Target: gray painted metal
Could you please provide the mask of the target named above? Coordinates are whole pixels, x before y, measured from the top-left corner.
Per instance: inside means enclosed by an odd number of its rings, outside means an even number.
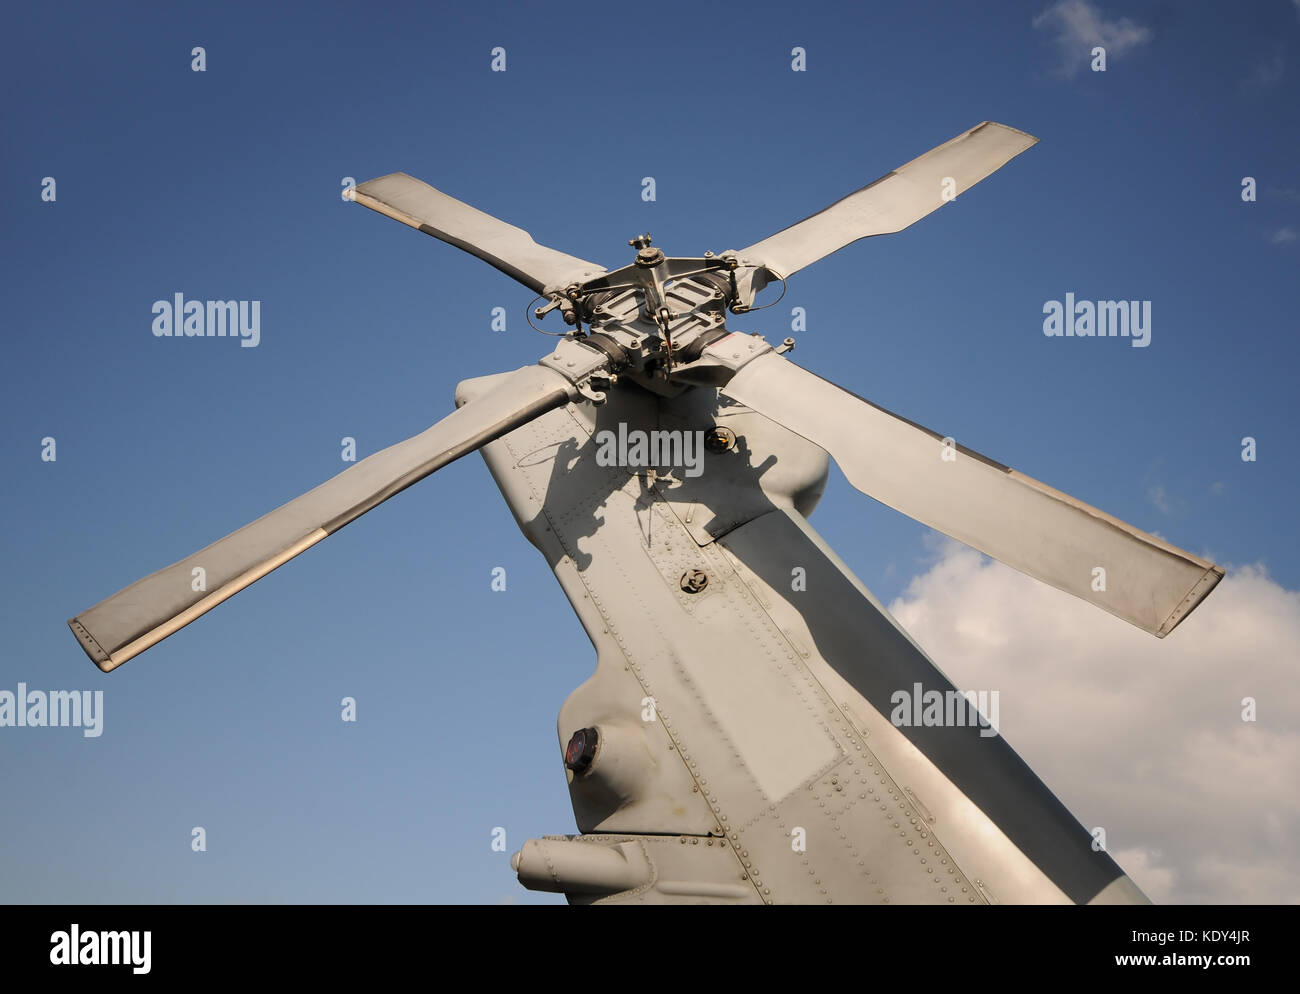
[[[107,672],[165,638],[380,503],[447,464],[538,415],[563,404],[577,394],[570,381],[548,369],[534,365],[506,375],[496,391],[485,394],[475,405],[458,410],[422,433],[368,457],[328,481],[201,550],[125,588],[67,622],[83,648],[100,669]]]
[[[1164,637],[1203,600],[1223,576],[1222,569],[1072,497],[963,447],[822,379],[770,351],[744,365],[723,391],[828,450],[855,487],[872,497],[1031,576],[1081,598],[1157,636]]]
[[[753,887],[737,879],[735,861],[722,840],[683,836],[626,836],[597,834],[582,836],[550,836],[528,841],[512,860],[512,866],[529,889],[566,893],[571,904],[609,903],[609,896],[619,894],[621,903],[664,904],[761,904]]]
[[[356,187],[352,199],[477,255],[550,299],[571,323],[587,321],[598,335],[565,339],[535,367],[460,384],[456,412],[419,436],[384,451],[210,547],[135,584],[68,622],[84,648],[101,669],[111,670],[385,499],[478,447],[522,530],[546,558],[597,650],[596,671],[564,702],[557,729],[561,750],[572,731],[595,729],[594,751],[566,773],[580,836],[531,840],[511,862],[525,886],[565,893],[572,903],[995,902],[1141,903],[1145,897],[980,716],[805,521],[826,487],[830,451],[857,488],[991,555],[1163,636],[1211,590],[1222,570],[897,416],[795,367],[756,336],[726,333],[725,311],[742,312],[771,273],[785,276],[860,237],[902,230],[1037,141],[1024,133],[988,121],[802,222],[739,253],[670,260],[639,239],[641,265],[656,267],[627,288],[593,264],[537,245],[527,234],[399,172]],[[700,452],[703,467],[612,465],[596,456],[600,432],[704,432],[717,428],[729,442]],[[895,721],[897,692],[947,696],[953,703],[940,724]],[[1095,565],[1107,568],[1106,591],[1090,590]],[[195,567],[206,569],[209,590],[192,590]]]
[[[654,846],[642,857],[584,858],[592,834],[616,834],[622,841],[679,835],[692,850],[723,848],[731,862],[710,861],[701,883],[751,886],[754,899],[769,902],[900,903],[1087,902],[1123,873],[1000,737],[983,737],[976,727],[896,728],[890,721],[892,691],[953,687],[804,520],[826,483],[826,452],[787,429],[706,387],[665,399],[627,383],[611,391],[606,406],[573,405],[551,412],[480,450],[525,535],[545,555],[598,652],[595,673],[564,703],[556,730],[559,749],[577,728],[598,727],[603,748],[587,772],[569,779],[578,829],[589,837],[562,850],[523,848],[517,868],[524,885],[565,892],[576,903],[634,903],[712,898],[677,893],[681,869],[657,864]],[[595,433],[621,424],[630,430],[730,428],[739,438],[733,451],[707,454],[700,477],[598,465]],[[701,594],[684,593],[678,579],[689,569],[704,570],[710,581]],[[496,382],[489,378],[461,383],[456,398],[462,403]],[[794,568],[806,570],[806,590],[791,589]],[[806,832],[807,850],[794,847],[794,830]]]
[[[949,189],[952,196],[959,195],[1038,142],[1037,138],[1002,124],[986,121],[911,161],[812,216],[740,251],[740,255],[786,277],[852,242],[870,236],[898,232],[943,206]],[[952,188],[946,187],[945,180],[952,180]]]
[[[605,272],[602,267],[536,243],[529,233],[470,206],[405,173],[398,172],[363,183],[347,192],[350,199],[472,254],[539,293],[549,286],[563,287],[572,281]]]

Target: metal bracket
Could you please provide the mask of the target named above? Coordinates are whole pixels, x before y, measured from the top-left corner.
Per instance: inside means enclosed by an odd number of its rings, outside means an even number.
[[[705,346],[700,357],[686,365],[677,367],[675,375],[679,381],[696,385],[723,386],[745,365],[761,355],[774,351],[762,336],[734,332]]]
[[[578,383],[574,387],[582,397],[595,406],[600,406],[607,402],[607,392],[617,381],[617,377],[611,373],[597,372]]]
[[[596,349],[584,344],[579,339],[567,338],[559,342],[554,352],[540,360],[538,364],[553,370],[569,380],[583,398],[596,405],[604,404],[606,398],[604,392],[613,380],[609,372],[609,357]]]
[[[774,279],[780,280],[785,278],[760,264],[755,264],[748,260],[741,260],[732,255],[737,264],[732,273],[732,300],[728,302],[732,313],[744,313],[754,308],[755,296]]]
[[[572,324],[586,311],[585,303],[592,295],[635,290],[643,294],[643,316],[656,322],[665,304],[664,283],[712,273],[729,275],[732,292],[727,303],[737,313],[752,306],[754,293],[766,285],[768,271],[740,257],[733,251],[716,255],[710,252],[701,257],[666,257],[660,249],[651,247],[651,236],[647,233],[628,241],[638,252],[632,264],[584,281],[546,287],[542,294],[550,300],[549,305],[535,312],[539,318],[558,306],[563,311],[566,322]],[[766,274],[756,278],[754,272]]]

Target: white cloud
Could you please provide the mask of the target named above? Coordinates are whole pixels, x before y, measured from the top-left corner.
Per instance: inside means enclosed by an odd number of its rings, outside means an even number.
[[[1155,507],[1163,513],[1168,514],[1173,510],[1171,499],[1164,486],[1160,484],[1155,484],[1147,488],[1147,497]]]
[[[1178,903],[1300,902],[1300,682],[1295,679],[1300,647],[1300,593],[1281,588],[1259,566],[1232,570],[1205,602],[1167,638],[1161,641],[1071,596],[1053,589],[948,541],[938,562],[911,584],[889,609],[957,686],[1000,690],[1000,732],[1087,828],[1104,827],[1114,857],[1153,900]],[[1244,697],[1257,700],[1258,721],[1241,721]]]
[[[1293,227],[1287,226],[1274,232],[1270,237],[1270,242],[1275,245],[1283,245],[1295,242],[1299,236]]]
[[[1059,69],[1064,75],[1072,76],[1086,63],[1090,61],[1092,49],[1096,46],[1105,47],[1108,60],[1150,40],[1152,32],[1126,18],[1106,20],[1098,8],[1084,0],[1062,0],[1034,17],[1033,28],[1052,31],[1062,59]]]

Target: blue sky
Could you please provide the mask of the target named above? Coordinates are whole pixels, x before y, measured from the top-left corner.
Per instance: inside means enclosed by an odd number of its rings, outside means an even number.
[[[530,231],[541,242],[612,267],[630,259],[626,239],[647,228],[670,256],[743,248],[987,118],[1037,134],[1040,144],[912,230],[857,244],[793,277],[781,305],[730,324],[779,342],[797,305],[809,315],[793,359],[853,391],[1227,567],[1261,563],[1283,589],[1298,589],[1295,303],[1300,235],[1300,9],[1282,0],[1247,5],[1139,3],[1093,7],[1113,42],[1105,73],[1075,66],[1080,23],[1043,3],[862,5],[391,5],[140,5],[129,16],[97,4],[32,5],[10,13],[3,41],[3,385],[0,688],[104,690],[104,733],[0,727],[0,901],[548,902],[516,884],[507,858],[530,836],[575,831],[555,739],[555,712],[594,667],[594,654],[545,564],[519,533],[478,455],[464,459],[386,504],[110,676],[87,662],[64,620],[341,471],[340,438],[355,437],[360,457],[417,432],[447,412],[458,380],[533,363],[548,346],[521,319],[532,294],[474,258],[340,199],[341,182],[403,170]],[[935,558],[928,530],[862,497],[837,472],[812,523],[886,603]],[[191,298],[261,300],[261,343],[153,337],[151,305],[179,291]],[[1042,305],[1065,296],[1151,300],[1152,342],[1044,338]],[[341,697],[358,700],[358,722],[339,721]],[[207,829],[207,853],[190,852],[191,827]],[[1242,437],[1257,439],[1257,461],[1241,461]],[[489,329],[496,306],[509,312],[505,334]],[[191,72],[192,47],[206,48],[206,72]],[[507,829],[507,852],[490,850],[494,827]],[[495,566],[507,568],[507,591],[490,590]],[[1256,178],[1258,201],[1242,202],[1244,176]],[[506,49],[507,71],[489,70],[495,46]],[[41,461],[42,438],[56,439],[57,461]],[[807,71],[791,71],[793,47],[806,49]],[[641,200],[644,176],[656,178],[656,201]],[[42,201],[42,178],[55,178],[57,200]]]

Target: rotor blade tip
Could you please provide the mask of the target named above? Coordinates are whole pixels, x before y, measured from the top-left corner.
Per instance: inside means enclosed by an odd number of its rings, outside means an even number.
[[[971,131],[977,131],[985,127],[992,127],[1016,133],[1030,140],[1031,145],[1040,142],[1039,138],[1022,130],[1001,122],[986,120],[976,127]]]
[[[102,671],[107,672],[115,666],[110,655],[91,634],[80,621],[78,617],[68,619],[67,624],[83,650],[87,655]]]

